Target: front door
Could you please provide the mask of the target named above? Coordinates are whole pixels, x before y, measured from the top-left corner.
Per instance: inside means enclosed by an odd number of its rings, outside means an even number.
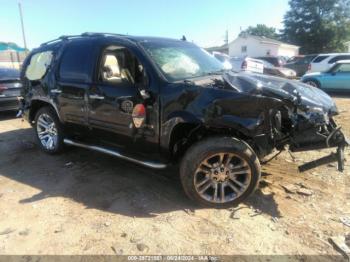
[[[93,128],[96,135],[102,143],[120,147],[132,151],[136,143],[140,145],[145,143],[146,139],[142,134],[146,126],[138,127],[135,126],[132,114],[136,105],[141,105],[145,108],[148,106],[140,94],[139,88],[142,82],[142,77],[144,76],[143,67],[135,56],[125,47],[112,45],[106,48],[102,51],[95,81],[89,89],[88,94],[88,113],[89,125]],[[141,149],[140,152],[145,151]]]
[[[342,63],[335,66],[334,67],[331,71],[332,72],[326,73],[326,74],[324,78],[324,83],[323,87],[327,90],[331,91],[333,90],[335,91],[350,90],[350,63]]]

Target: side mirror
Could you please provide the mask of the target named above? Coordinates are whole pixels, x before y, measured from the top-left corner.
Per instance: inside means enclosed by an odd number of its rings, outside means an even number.
[[[338,73],[335,71],[334,71],[330,73],[332,74],[330,75],[334,76]]]

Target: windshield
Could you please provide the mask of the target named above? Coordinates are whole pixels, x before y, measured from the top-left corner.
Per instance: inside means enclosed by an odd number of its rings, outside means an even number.
[[[169,41],[155,42],[146,41],[141,43],[141,44],[152,58],[168,80],[169,81],[176,81],[213,74],[224,70],[224,65],[204,50],[193,44],[187,42],[173,41]]]

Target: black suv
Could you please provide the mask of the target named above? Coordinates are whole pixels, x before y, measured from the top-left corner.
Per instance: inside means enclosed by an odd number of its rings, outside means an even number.
[[[86,33],[76,36],[64,36],[44,44],[31,52],[24,62],[21,74],[22,86],[22,111],[25,118],[33,125],[40,147],[49,154],[61,152],[65,145],[76,146],[112,155],[151,168],[162,169],[179,162],[180,177],[186,194],[192,199],[202,204],[217,207],[231,206],[241,201],[254,191],[260,178],[260,160],[275,149],[281,150],[288,145],[291,151],[313,150],[328,147],[338,147],[338,153],[302,166],[301,170],[338,160],[340,171],[343,167],[343,151],[346,144],[344,136],[332,119],[338,112],[331,98],[320,90],[297,82],[269,76],[225,71],[221,63],[202,49],[191,43],[179,40],[97,33]]]

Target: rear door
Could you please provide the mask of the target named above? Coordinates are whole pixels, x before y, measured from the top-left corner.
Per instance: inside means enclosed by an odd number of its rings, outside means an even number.
[[[306,56],[302,59],[296,61],[296,62],[289,64],[284,65],[284,67],[287,67],[291,69],[295,70],[298,76],[302,76],[307,72],[310,62],[316,57],[314,56],[308,55],[310,56]]]
[[[82,125],[88,125],[87,116],[87,93],[92,81],[93,69],[94,66],[93,61],[93,57],[95,50],[91,41],[77,40],[67,44],[63,51],[62,57],[60,61],[58,73],[58,79],[56,87],[50,92],[57,97],[60,113],[66,122]]]
[[[328,68],[326,60],[329,58],[329,55],[320,55],[313,59],[311,63],[309,72],[322,72],[327,70]]]

